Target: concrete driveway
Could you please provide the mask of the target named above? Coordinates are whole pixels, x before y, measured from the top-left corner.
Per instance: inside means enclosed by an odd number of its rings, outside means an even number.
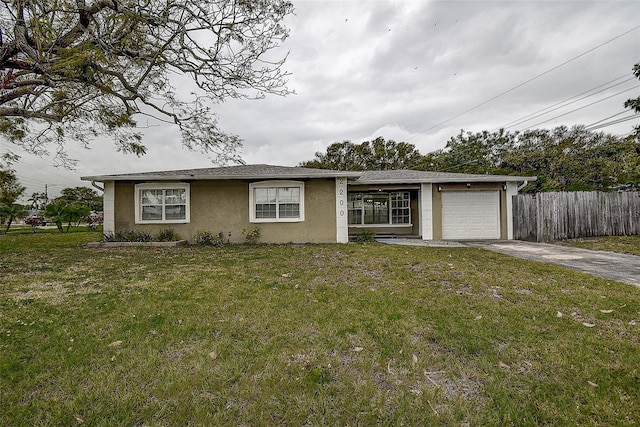
[[[640,256],[622,254],[611,252],[589,250],[550,244],[519,241],[476,241],[474,242],[463,242],[468,246],[478,247],[520,258],[567,267],[607,279],[611,279],[640,287]]]

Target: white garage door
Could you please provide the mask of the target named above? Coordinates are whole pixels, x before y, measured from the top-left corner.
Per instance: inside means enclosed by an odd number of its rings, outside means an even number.
[[[442,192],[442,227],[443,239],[500,239],[500,191],[461,191],[459,192]]]

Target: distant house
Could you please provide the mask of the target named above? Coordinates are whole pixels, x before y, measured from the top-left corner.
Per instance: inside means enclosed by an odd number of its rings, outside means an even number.
[[[154,233],[171,226],[180,237],[191,238],[200,231],[231,233],[231,240],[242,241],[241,232],[258,226],[261,232],[260,242],[279,243],[314,243],[348,242],[349,237],[368,229],[379,235],[410,236],[426,240],[513,239],[511,196],[517,194],[519,185],[535,179],[530,177],[464,174],[402,170],[354,172],[266,165],[244,165],[225,167],[94,176],[86,176],[82,180],[102,182],[104,186],[104,230],[113,232],[137,229]]]

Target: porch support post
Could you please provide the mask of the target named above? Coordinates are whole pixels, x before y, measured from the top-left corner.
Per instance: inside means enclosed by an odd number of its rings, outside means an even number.
[[[418,201],[419,199],[419,231],[423,240],[433,240],[433,226],[432,187],[432,183],[421,183],[421,186]]]
[[[115,233],[115,185],[114,181],[104,181],[103,202],[103,233]]]
[[[518,184],[515,182],[507,182],[506,187],[506,209],[507,231],[507,240],[513,240],[514,236],[513,223],[513,196],[517,195],[518,191]]]
[[[348,223],[347,200],[347,177],[338,177],[336,180],[335,190],[336,212],[336,243],[348,243]]]

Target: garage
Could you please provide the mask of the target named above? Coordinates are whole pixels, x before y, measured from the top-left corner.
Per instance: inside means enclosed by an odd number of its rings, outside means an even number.
[[[450,191],[442,193],[442,238],[446,240],[485,239],[500,239],[500,191]]]

